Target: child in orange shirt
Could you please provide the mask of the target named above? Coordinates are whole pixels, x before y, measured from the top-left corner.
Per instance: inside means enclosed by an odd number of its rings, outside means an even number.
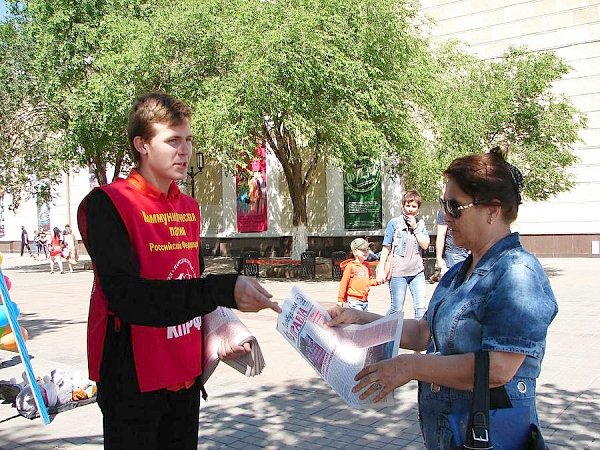
[[[338,294],[338,305],[343,306],[346,304],[351,308],[368,311],[368,294],[371,286],[380,284],[376,279],[370,279],[370,272],[368,266],[364,264],[369,251],[369,244],[364,238],[356,238],[351,243],[351,248],[354,258],[343,261],[340,266],[343,270],[343,275],[340,284]]]

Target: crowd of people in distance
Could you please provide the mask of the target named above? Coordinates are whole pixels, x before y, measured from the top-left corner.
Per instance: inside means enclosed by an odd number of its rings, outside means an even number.
[[[25,255],[23,250],[27,249],[30,256],[39,261],[42,257],[48,261],[50,266],[50,273],[54,274],[55,264],[62,275],[65,273],[63,265],[63,260],[67,265],[69,273],[73,273],[73,269],[77,264],[79,259],[78,246],[78,241],[73,233],[70,225],[66,224],[63,232],[57,227],[53,228],[49,236],[44,227],[34,231],[34,237],[33,242],[35,251],[31,249],[28,232],[23,225],[21,228],[21,256]]]

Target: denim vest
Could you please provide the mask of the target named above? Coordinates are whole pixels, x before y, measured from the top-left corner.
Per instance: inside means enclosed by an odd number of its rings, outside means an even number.
[[[383,240],[382,245],[391,247],[395,242],[394,254],[405,257],[408,239],[413,239],[414,243],[413,247],[415,253],[419,253],[420,247],[415,234],[409,232],[409,229],[403,217],[402,216],[389,220],[386,228]],[[417,224],[417,229],[422,231],[420,232],[429,238],[429,236],[423,219],[418,219]]]
[[[548,279],[539,261],[522,247],[518,234],[514,233],[502,239],[489,249],[468,278],[463,279],[472,260],[471,254],[464,264],[457,264],[441,279],[431,299],[425,318],[429,323],[432,340],[426,353],[438,353],[445,355],[469,353],[481,350],[513,352],[526,355],[524,362],[505,387],[513,406],[529,406],[532,423],[539,425],[535,403],[535,388],[545,350],[545,343],[548,327],[558,312],[557,304]],[[450,448],[451,433],[446,419],[448,414],[470,411],[471,392],[452,389],[419,381],[419,408],[421,425],[427,449]]]

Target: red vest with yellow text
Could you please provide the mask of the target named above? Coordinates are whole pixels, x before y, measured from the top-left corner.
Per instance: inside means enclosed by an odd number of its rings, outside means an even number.
[[[166,196],[149,183],[136,171],[132,171],[128,178],[100,187],[111,199],[126,226],[131,243],[139,260],[141,278],[169,280],[174,279],[199,278],[200,274],[199,249],[200,233],[200,212],[197,202],[189,196],[182,194],[173,182]],[[179,385],[194,379],[202,373],[202,346],[201,317],[196,317],[184,323],[163,328],[135,325],[131,325],[131,339],[135,364],[140,390],[145,392]],[[108,314],[112,314],[108,309],[108,304],[100,286],[95,279],[90,306],[88,326],[88,363],[91,380],[99,381]]]

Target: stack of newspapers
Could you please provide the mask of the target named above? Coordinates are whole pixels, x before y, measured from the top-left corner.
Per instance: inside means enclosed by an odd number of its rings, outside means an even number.
[[[260,374],[265,366],[264,358],[257,340],[248,329],[229,308],[219,307],[208,315],[203,316],[202,326],[204,343],[203,364],[204,369],[200,380],[205,383],[215,370],[219,362],[218,352],[223,342],[241,346],[246,343],[250,343],[252,351],[232,360],[223,361],[239,372],[249,377]]]

